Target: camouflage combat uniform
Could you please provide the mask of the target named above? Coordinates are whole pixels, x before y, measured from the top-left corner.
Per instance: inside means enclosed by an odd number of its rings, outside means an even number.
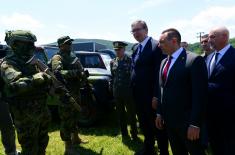
[[[58,70],[66,81],[66,87],[70,89],[69,90],[71,94],[75,99],[79,104],[80,102],[80,82],[81,84],[79,77],[81,76],[82,66],[79,66],[75,64],[73,65],[71,64],[74,59],[74,57],[72,57],[66,53],[64,53],[60,51],[57,55],[53,56],[51,63],[52,63],[52,69],[54,72],[58,72]],[[59,107],[59,113],[61,120],[61,137],[63,141],[70,141],[71,139],[71,133],[73,133],[77,131],[78,118],[78,114],[79,112],[70,104],[66,104],[66,99],[62,97],[60,99],[62,103]]]
[[[14,121],[18,136],[18,140],[22,148],[21,155],[45,155],[45,151],[49,140],[48,133],[48,127],[50,120],[50,115],[46,103],[46,99],[48,90],[48,86],[51,82],[50,77],[44,73],[39,72],[37,68],[26,63],[29,58],[33,56],[34,46],[34,42],[36,41],[36,37],[28,31],[22,31],[19,30],[15,31],[7,31],[5,40],[9,46],[11,46],[13,50],[13,54],[5,58],[5,59],[1,66],[1,74],[3,79],[5,83],[4,92],[6,96],[7,101],[14,116]]]
[[[78,104],[81,103],[80,90],[83,68],[79,61],[77,63],[73,64],[72,63],[76,57],[72,57],[71,54],[71,49],[64,51],[60,50],[51,60],[52,70],[53,71],[55,75],[59,75],[62,77],[57,79],[64,79],[64,83],[69,90],[71,95],[72,95]],[[82,142],[80,138],[78,136],[78,117],[79,111],[76,110],[73,106],[74,105],[68,104],[66,97],[60,96],[60,101],[62,102],[59,106],[59,114],[61,119],[61,123],[60,134],[61,138],[65,143],[65,154],[76,154],[77,150],[73,147]],[[69,45],[71,48],[71,44],[72,40],[67,36],[58,39],[58,43],[59,47],[65,43],[69,43],[68,47]]]
[[[15,155],[17,154],[16,150],[15,139],[15,131],[11,116],[8,105],[4,100],[3,95],[4,97],[3,90],[4,86],[4,82],[2,78],[0,76],[0,130],[2,138],[2,143],[5,149],[5,151],[6,155]],[[1,64],[3,60],[4,59],[0,59],[0,66]]]
[[[124,136],[128,136],[127,125],[129,122],[131,126],[131,134],[134,139],[137,135],[136,118],[135,110],[133,102],[132,92],[130,86],[130,80],[131,62],[131,58],[126,55],[121,59],[117,58],[116,58],[112,60],[110,64],[112,77],[112,84],[113,94],[116,101],[116,107],[118,115],[120,125],[122,134]]]

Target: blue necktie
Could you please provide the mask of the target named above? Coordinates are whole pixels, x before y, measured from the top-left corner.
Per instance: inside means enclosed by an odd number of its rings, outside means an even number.
[[[138,49],[138,51],[135,57],[134,62],[136,62],[138,60],[142,50],[142,46],[143,45],[139,44]]]
[[[211,62],[209,67],[209,71],[210,77],[212,73],[215,68],[215,67],[217,63],[219,53],[217,52],[216,51],[213,58],[212,56]]]

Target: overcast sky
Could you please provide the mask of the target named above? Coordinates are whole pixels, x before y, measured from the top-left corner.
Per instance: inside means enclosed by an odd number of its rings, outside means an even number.
[[[164,29],[172,27],[176,28],[181,32],[183,41],[187,41],[193,43],[198,41],[197,34],[199,32],[207,32],[213,27],[223,25],[230,29],[231,37],[235,37],[235,0],[203,0],[199,1],[179,0],[100,0],[31,0],[5,0],[0,3],[1,7],[0,12],[0,41],[4,43],[5,30],[24,29],[30,30],[37,36],[38,40],[37,44],[41,44],[50,43],[56,41],[58,37],[65,35],[69,35],[74,38],[90,38],[114,40],[120,40],[132,42],[135,42],[130,32],[131,28],[130,26],[133,21],[137,19],[141,19],[147,22],[149,29],[149,35],[158,40],[160,34]]]

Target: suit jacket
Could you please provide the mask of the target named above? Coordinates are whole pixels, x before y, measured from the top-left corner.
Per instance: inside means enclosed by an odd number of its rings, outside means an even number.
[[[221,59],[217,64],[210,77],[209,76],[208,87],[209,97],[208,108],[209,116],[211,113],[213,118],[219,118],[214,116],[218,116],[223,119],[223,123],[225,120],[226,122],[224,123],[234,121],[235,113],[235,49],[231,46]]]
[[[184,127],[190,125],[194,125],[200,127],[201,125],[206,103],[207,103],[207,70],[205,62],[202,57],[190,52],[188,52],[184,49],[170,70],[165,85],[162,80],[162,76],[163,68],[166,63],[167,59],[164,59],[161,64],[159,76],[159,87],[161,90],[158,96],[160,103],[157,110],[158,114],[162,115],[167,127]]]
[[[141,94],[137,96],[151,99],[153,96],[154,91],[154,87],[157,81],[155,80],[157,79],[159,70],[160,64],[164,56],[163,55],[161,50],[158,46],[154,47],[152,43],[154,41],[157,45],[157,41],[150,38],[146,44],[137,61],[135,63],[134,60],[138,49],[135,50],[132,55],[132,63],[131,80],[131,84],[137,94]]]

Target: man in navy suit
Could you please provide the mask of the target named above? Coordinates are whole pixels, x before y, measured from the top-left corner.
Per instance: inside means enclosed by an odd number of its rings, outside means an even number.
[[[208,91],[209,91],[207,112],[208,116],[208,128],[209,140],[211,145],[212,151],[214,155],[230,155],[235,154],[235,149],[234,151],[235,143],[235,50],[229,43],[229,32],[227,28],[223,27],[218,27],[211,30],[209,34],[209,42],[211,46],[215,51],[213,56],[210,61],[210,64],[208,68],[209,72]]]
[[[175,29],[168,29],[163,31],[160,37],[159,46],[168,57],[162,61],[160,68],[159,77],[159,86],[160,92],[158,96],[158,104],[157,111],[156,126],[160,129],[166,128],[168,135],[173,155],[188,155],[189,152],[192,155],[205,155],[205,153],[200,138],[201,140],[200,130],[202,126],[203,122],[203,116],[206,103],[207,99],[207,70],[205,62],[202,57],[190,52],[188,52],[182,47],[180,47],[181,37],[180,33]]]
[[[154,147],[155,141],[155,133],[157,140],[161,155],[168,155],[168,143],[166,131],[156,131],[154,123],[155,115],[155,111],[152,107],[152,98],[154,95],[154,88],[159,70],[161,59],[162,61],[163,55],[161,49],[157,45],[157,41],[148,36],[148,29],[147,24],[143,21],[139,20],[134,22],[131,26],[132,30],[132,33],[134,37],[138,42],[133,49],[132,62],[131,85],[132,85],[134,100],[141,129],[142,129],[145,138],[144,141],[144,148],[135,154],[140,155],[154,155],[155,153]],[[157,107],[153,103],[153,107]]]

